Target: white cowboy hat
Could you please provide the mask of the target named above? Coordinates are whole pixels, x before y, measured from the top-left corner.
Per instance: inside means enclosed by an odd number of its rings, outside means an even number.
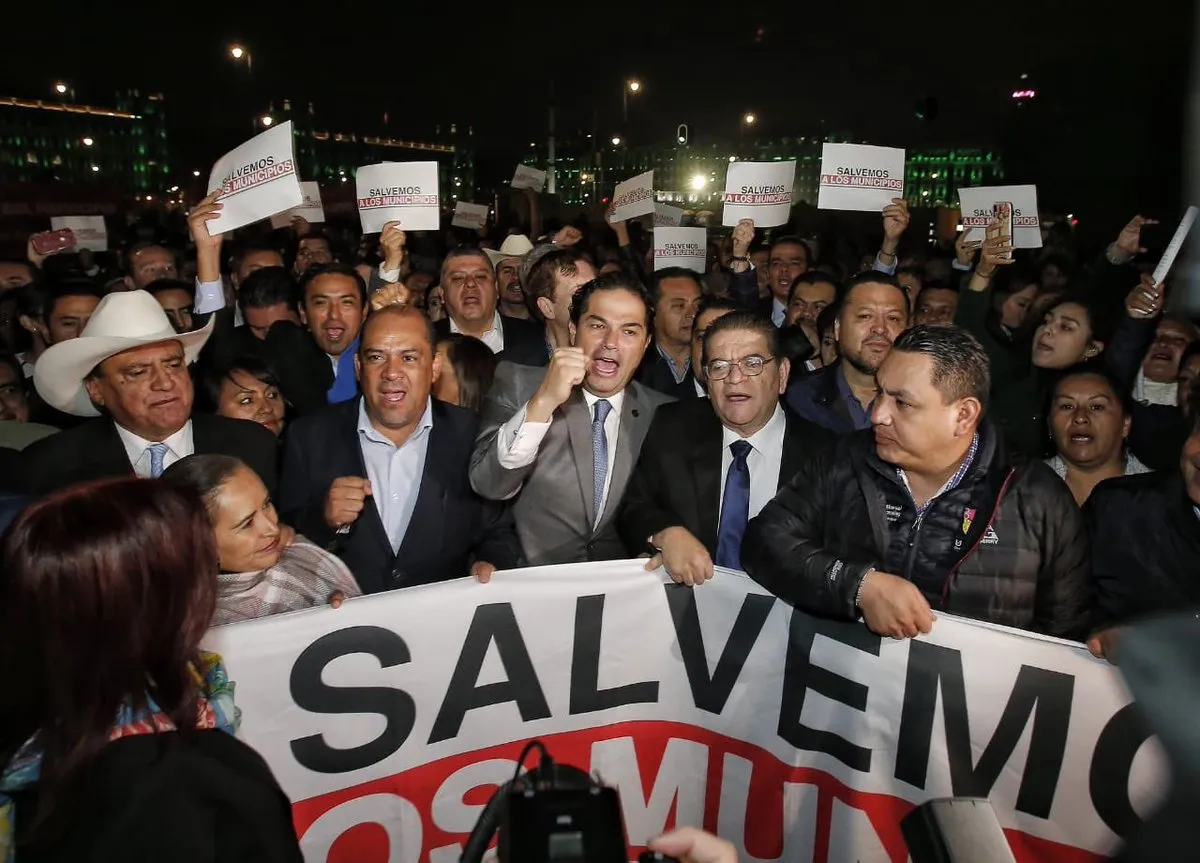
[[[213,331],[214,315],[202,329],[180,334],[176,333],[158,301],[148,291],[113,292],[102,299],[79,337],[52,345],[38,359],[34,368],[34,383],[39,394],[51,407],[76,416],[100,416],[100,412],[92,402],[84,385],[84,378],[101,362],[125,350],[166,341],[177,341],[182,344],[187,362],[193,363]]]
[[[485,249],[487,256],[495,268],[502,260],[513,258],[521,258],[533,249],[533,245],[527,236],[520,234],[513,234],[506,237],[498,250]]]

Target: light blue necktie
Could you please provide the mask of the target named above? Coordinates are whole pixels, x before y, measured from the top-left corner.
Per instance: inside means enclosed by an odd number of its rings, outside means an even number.
[[[612,408],[611,403],[603,398],[595,402],[592,429],[594,491],[594,523],[598,523],[600,519],[605,483],[608,466],[608,444],[604,423]]]
[[[151,478],[156,478],[160,477],[164,469],[164,461],[169,448],[165,443],[153,443],[148,448],[151,458],[150,472]]]

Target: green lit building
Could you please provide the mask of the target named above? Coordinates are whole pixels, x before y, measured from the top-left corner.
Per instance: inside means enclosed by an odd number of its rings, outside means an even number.
[[[162,95],[127,91],[118,94],[113,107],[100,107],[60,101],[0,97],[0,183],[32,182],[97,183],[135,193],[160,193],[167,190],[170,167]]]
[[[658,199],[691,208],[709,209],[719,206],[729,163],[736,161],[796,161],[795,201],[817,204],[823,143],[855,142],[847,132],[822,135],[786,137],[753,141],[740,146],[719,143],[632,147],[606,140],[594,146],[591,139],[558,141],[555,163],[557,196],[566,204],[587,205],[611,196],[617,183],[648,170],[654,170]],[[957,189],[962,186],[978,186],[1005,182],[999,155],[990,151],[960,148],[911,151],[907,154],[905,196],[912,207],[957,207]],[[526,164],[544,167],[548,160],[544,148],[532,147],[524,160]]]
[[[444,135],[440,126],[435,131],[436,142],[420,142],[401,137],[386,129],[376,133],[340,132],[322,128],[318,123],[311,102],[306,110],[293,110],[290,101],[284,100],[282,111],[270,114],[278,122],[290,120],[294,123],[296,156],[302,179],[319,182],[323,188],[335,187],[340,183],[352,183],[357,167],[383,162],[434,161],[439,162],[439,183],[443,201],[472,200],[476,184],[472,129],[468,127],[465,134],[459,132],[457,124],[451,124]]]

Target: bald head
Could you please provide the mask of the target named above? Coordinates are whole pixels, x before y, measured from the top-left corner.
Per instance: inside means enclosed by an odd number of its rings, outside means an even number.
[[[408,304],[400,303],[385,306],[371,312],[363,326],[359,350],[361,354],[365,347],[384,333],[389,333],[399,329],[404,330],[423,331],[425,340],[432,351],[438,339],[433,324],[420,310]]]

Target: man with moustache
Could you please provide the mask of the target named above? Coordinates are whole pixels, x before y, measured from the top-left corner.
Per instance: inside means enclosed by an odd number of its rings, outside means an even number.
[[[752,312],[738,311],[725,314],[710,324],[704,338],[701,365],[705,371],[709,398],[677,402],[658,408],[621,507],[618,526],[631,557],[650,549],[649,571],[663,564],[674,581],[695,586],[712,577],[714,564],[740,570],[740,546],[747,523],[800,468],[804,460],[834,440],[830,433],[787,412],[780,401],[789,376],[789,359],[779,353],[779,332],[768,319]]]
[[[494,570],[519,566],[522,555],[507,504],[482,500],[471,488],[467,472],[479,422],[471,411],[432,399],[430,388],[442,369],[431,324],[417,310],[401,305],[386,305],[372,313],[363,328],[353,364],[362,389],[362,397],[334,405],[321,413],[298,419],[288,428],[279,508],[285,519],[307,537],[324,545],[336,544],[337,554],[347,563],[365,594],[472,575],[485,582]]]
[[[898,337],[877,369],[877,393],[872,406],[873,430],[841,437],[836,446],[809,461],[748,526],[740,551],[745,572],[777,596],[811,614],[863,622],[878,635],[907,639],[932,630],[935,610],[1064,638],[1080,639],[1088,634],[1093,596],[1086,526],[1069,490],[1043,462],[1010,456],[997,426],[985,417],[992,382],[986,353],[973,335],[952,325],[915,326]]]
[[[477,492],[492,500],[514,500],[517,530],[530,565],[624,558],[627,552],[616,530],[616,513],[654,413],[668,398],[633,381],[653,331],[653,310],[642,287],[619,273],[596,278],[579,288],[570,307],[570,345],[556,348],[547,368],[501,362],[483,410],[483,427],[472,458],[471,481]]]
[[[841,356],[838,362],[791,385],[786,394],[787,405],[800,416],[838,434],[846,434],[871,427],[870,411],[876,392],[875,374],[897,336],[908,327],[910,317],[907,297],[902,286],[893,277],[876,272],[867,272],[852,278],[845,287],[841,308],[834,326],[834,334]]]

